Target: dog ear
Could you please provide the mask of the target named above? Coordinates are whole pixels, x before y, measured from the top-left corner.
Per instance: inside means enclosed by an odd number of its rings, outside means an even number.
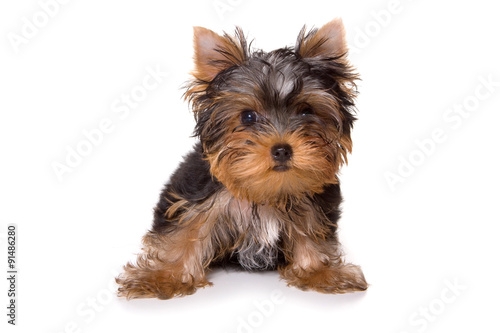
[[[306,35],[304,27],[301,31],[298,38],[295,50],[302,58],[323,57],[341,57],[347,53],[347,47],[344,26],[342,21],[339,17],[322,26],[319,30],[314,29]]]
[[[247,58],[247,48],[244,36],[240,28],[236,28],[236,36],[233,38],[226,34],[223,37],[208,29],[201,27],[194,27],[194,53],[195,70],[193,74],[197,79],[209,82],[213,80],[218,73],[232,66],[243,63]]]

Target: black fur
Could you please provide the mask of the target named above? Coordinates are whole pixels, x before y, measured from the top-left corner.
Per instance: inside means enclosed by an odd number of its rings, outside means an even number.
[[[210,172],[210,167],[207,161],[203,159],[201,143],[197,143],[192,151],[187,155],[173,174],[165,186],[160,196],[159,201],[154,210],[154,220],[151,232],[161,234],[167,233],[176,228],[176,221],[167,221],[165,218],[165,213],[172,204],[178,200],[170,195],[174,193],[194,204],[198,204],[209,198],[215,193],[224,187]],[[340,206],[342,199],[339,184],[332,184],[325,187],[323,193],[314,195],[312,200],[325,214],[331,222],[331,237],[335,238],[337,229],[336,225],[341,213]],[[236,254],[232,253],[223,257],[219,257],[211,263],[210,267],[215,268],[219,267],[239,270],[243,269],[239,262]],[[270,266],[266,266],[259,270],[275,270],[277,267],[286,265],[286,260],[282,251],[278,249],[275,264]],[[294,207],[289,207],[289,209],[294,209]],[[183,212],[179,210],[179,215]]]
[[[213,146],[221,143],[227,129],[223,109],[233,113],[232,105],[226,105],[221,102],[212,102],[223,92],[232,92],[240,94],[251,94],[261,101],[265,109],[269,111],[270,120],[276,125],[287,123],[292,130],[303,125],[304,118],[294,123],[294,116],[307,106],[296,105],[295,100],[308,85],[329,93],[339,102],[341,120],[334,115],[330,120],[344,133],[349,135],[355,120],[353,94],[345,89],[338,81],[354,81],[358,77],[343,60],[345,54],[334,57],[302,58],[300,47],[302,39],[307,38],[303,30],[299,37],[295,48],[287,47],[268,52],[260,50],[252,51],[241,32],[237,33],[237,38],[241,47],[244,51],[244,63],[236,64],[232,56],[223,50],[218,51],[226,55],[227,61],[222,61],[232,64],[217,74],[211,82],[204,82],[196,79],[186,87],[202,84],[207,84],[205,91],[195,92],[189,98],[195,110],[196,124],[194,134],[203,142],[196,144],[192,152],[187,155],[164,188],[155,211],[152,232],[159,233],[167,233],[175,228],[175,218],[171,221],[165,221],[165,213],[174,201],[179,200],[170,194],[174,193],[193,204],[199,204],[224,187],[210,172],[210,165],[203,157],[204,149],[209,150]],[[340,205],[342,198],[339,184],[325,185],[323,193],[313,195],[310,200],[318,209],[322,210],[331,223],[331,237],[336,238],[337,222],[340,217]],[[213,266],[231,266],[238,263],[237,254],[231,254],[212,262]],[[319,118],[312,116],[307,118],[311,128],[317,129],[317,135],[323,136],[321,132],[325,126]],[[278,251],[276,264],[285,264],[285,259],[283,253]],[[265,124],[255,124],[252,129],[265,131]],[[285,83],[291,87],[285,93],[279,91]],[[249,126],[241,126],[234,130],[249,130]],[[299,209],[290,205],[287,209]],[[314,29],[310,34],[316,33]]]
[[[194,27],[195,67],[192,80],[186,86],[185,98],[190,102],[196,121],[194,133],[200,141],[184,159],[164,187],[154,212],[153,227],[143,238],[143,251],[134,263],[128,263],[124,268],[125,272],[117,278],[119,295],[129,298],[157,297],[163,299],[191,294],[197,289],[209,285],[206,275],[208,267],[239,267],[248,270],[277,270],[289,286],[326,293],[341,293],[366,290],[367,284],[360,267],[345,262],[336,234],[342,198],[337,176],[339,168],[347,162],[347,155],[352,150],[351,129],[355,120],[356,74],[346,57],[347,50],[343,25],[340,19],[335,19],[318,29],[300,31],[295,47],[287,47],[269,52],[251,49],[241,30],[237,28],[235,37],[219,35],[202,27]],[[288,158],[278,159],[272,150],[277,144],[288,147]]]
[[[243,35],[239,36],[241,45],[245,45],[246,60],[244,64],[233,65],[218,73],[205,90],[190,97],[196,110],[196,120],[195,135],[199,137],[208,151],[214,145],[218,143],[225,134],[224,113],[220,111],[227,107],[220,103],[213,103],[213,100],[223,92],[232,92],[256,96],[262,102],[263,106],[270,114],[271,119],[276,124],[282,123],[297,110],[293,105],[295,99],[307,85],[313,86],[332,94],[339,103],[342,120],[334,118],[330,120],[336,123],[345,134],[349,135],[355,120],[355,106],[352,91],[348,92],[338,81],[350,81],[356,89],[354,81],[358,79],[347,64],[342,61],[344,54],[336,57],[306,58],[301,57],[299,47],[287,47],[268,52],[258,50],[251,52],[246,46],[246,41]],[[284,97],[279,90],[286,83],[292,87]],[[191,85],[201,84],[200,80],[195,80]]]
[[[194,148],[184,159],[177,169],[172,175],[169,182],[165,186],[160,196],[159,201],[154,211],[154,219],[152,231],[158,233],[164,233],[169,231],[169,228],[176,227],[170,222],[165,220],[165,213],[174,201],[179,200],[171,196],[171,193],[175,193],[184,199],[194,204],[201,203],[224,186],[212,176],[209,171],[210,167],[208,162],[203,159],[201,144],[197,143]]]

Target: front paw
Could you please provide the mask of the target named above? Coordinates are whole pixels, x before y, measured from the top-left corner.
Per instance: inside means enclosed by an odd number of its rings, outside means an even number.
[[[199,279],[189,278],[176,278],[169,271],[151,270],[142,270],[129,264],[124,273],[117,277],[116,281],[119,286],[118,291],[118,296],[128,298],[126,299],[147,298],[168,299],[181,296],[190,295],[194,293],[199,288],[212,285],[204,277]]]
[[[344,264],[337,266],[327,266],[317,269],[304,269],[290,265],[280,269],[280,274],[282,278],[286,280],[289,286],[293,286],[303,290],[314,290],[323,293],[334,293],[332,294],[347,293],[357,291],[363,291],[367,289],[368,285],[362,272],[359,266],[348,264]]]

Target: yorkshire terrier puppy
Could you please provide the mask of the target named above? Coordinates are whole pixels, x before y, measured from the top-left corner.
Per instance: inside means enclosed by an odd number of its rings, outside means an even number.
[[[343,23],[336,18],[319,29],[301,30],[294,48],[288,47],[268,52],[251,49],[241,30],[237,27],[235,36],[220,35],[201,27],[194,28],[195,68],[185,94],[193,110],[196,121],[195,134],[200,141],[185,158],[166,185],[155,210],[152,229],[143,237],[143,251],[134,263],[128,263],[117,280],[120,295],[129,298],[155,297],[163,299],[192,294],[198,288],[210,285],[206,275],[214,265],[235,263],[248,270],[277,270],[289,286],[326,293],[343,293],[367,289],[367,284],[360,267],[344,262],[336,233],[342,199],[337,175],[352,147],[350,134],[354,119],[354,102],[357,76],[346,57],[347,51]]]

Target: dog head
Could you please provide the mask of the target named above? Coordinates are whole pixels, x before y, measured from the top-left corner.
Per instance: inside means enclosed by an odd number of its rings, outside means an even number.
[[[321,193],[326,185],[338,182],[337,173],[342,164],[346,162],[352,147],[350,134],[354,119],[354,102],[357,76],[346,58],[347,50],[343,25],[340,19],[336,19],[317,29],[306,32],[304,27],[299,34],[295,47],[287,47],[268,52],[251,49],[239,27],[233,37],[227,34],[221,36],[208,29],[198,27],[194,28],[195,68],[185,96],[190,101],[196,120],[195,133],[202,142],[204,155],[210,164],[212,174],[236,197],[258,203],[283,203],[295,198]]]

